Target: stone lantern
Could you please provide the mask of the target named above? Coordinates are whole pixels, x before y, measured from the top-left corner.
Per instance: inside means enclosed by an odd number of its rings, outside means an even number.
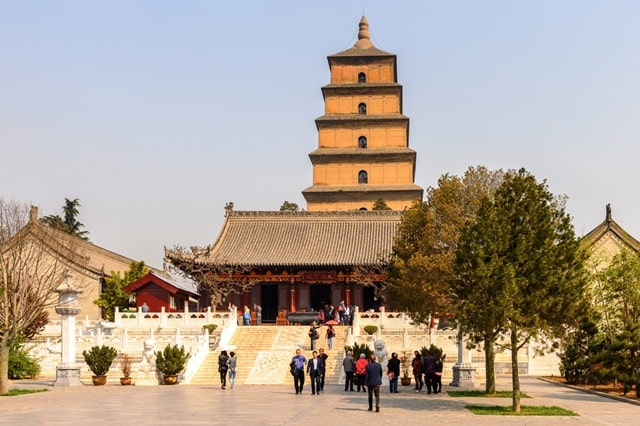
[[[62,284],[55,290],[59,294],[58,303],[55,307],[55,312],[61,315],[61,362],[56,368],[56,380],[53,386],[78,386],[82,385],[80,378],[80,366],[75,363],[76,351],[75,346],[76,340],[75,336],[76,316],[81,310],[78,300],[78,296],[82,291],[79,287],[75,286],[71,275],[67,275]]]

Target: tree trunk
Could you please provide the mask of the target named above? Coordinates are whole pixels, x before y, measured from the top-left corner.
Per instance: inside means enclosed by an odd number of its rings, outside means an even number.
[[[485,363],[485,378],[486,382],[485,391],[487,395],[495,394],[496,390],[495,371],[495,356],[494,339],[485,338],[484,341]]]
[[[512,408],[514,412],[519,413],[520,411],[520,389],[518,369],[518,342],[516,329],[512,327],[511,332],[511,353],[512,375],[512,387],[513,393],[512,398]]]
[[[3,338],[0,342],[0,394],[5,394],[9,392],[8,383],[8,372],[9,350],[9,346],[8,342]]]

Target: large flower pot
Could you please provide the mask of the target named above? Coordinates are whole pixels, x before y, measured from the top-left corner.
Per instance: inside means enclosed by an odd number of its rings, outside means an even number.
[[[401,377],[400,379],[402,387],[403,386],[410,386],[411,384],[411,378],[409,377]]]
[[[176,385],[178,382],[178,375],[163,375],[163,381],[165,385]]]
[[[121,385],[131,385],[132,380],[131,377],[121,377],[120,380]]]
[[[98,386],[105,385],[107,381],[107,376],[105,375],[95,375],[93,376],[92,377],[92,381],[95,386]]]

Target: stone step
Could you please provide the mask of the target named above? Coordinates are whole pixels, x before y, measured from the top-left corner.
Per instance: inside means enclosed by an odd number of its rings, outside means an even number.
[[[308,333],[308,326],[262,326],[260,327],[238,327],[230,340],[227,350],[236,352],[238,359],[237,363],[238,367],[236,378],[236,384],[289,384],[292,380],[289,370],[289,363],[299,347],[307,359],[313,358]],[[328,350],[325,339],[321,338],[318,342],[317,348],[324,348],[329,357],[327,361],[327,374],[324,383],[331,384],[339,383],[342,373],[342,361],[344,357],[344,348],[348,332],[348,327],[334,326],[336,333],[332,350]],[[202,365],[191,381],[191,384],[213,384],[218,385],[220,381],[217,366],[217,361],[220,350],[209,353]],[[327,328],[322,327],[320,336],[324,337]]]

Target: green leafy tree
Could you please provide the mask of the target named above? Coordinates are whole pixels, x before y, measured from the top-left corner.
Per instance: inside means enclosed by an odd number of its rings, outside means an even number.
[[[129,304],[129,295],[122,290],[131,283],[141,278],[149,272],[149,268],[145,265],[144,261],[137,262],[133,261],[130,265],[130,269],[124,273],[124,277],[121,277],[119,272],[112,271],[110,276],[106,278],[106,288],[94,302],[97,306],[102,307],[103,317],[110,321],[114,320],[115,307],[117,307],[121,310],[128,308]]]
[[[54,228],[78,237],[88,242],[88,231],[84,231],[80,230],[85,226],[77,220],[79,213],[80,202],[78,198],[71,200],[65,197],[65,202],[62,208],[63,212],[63,217],[56,215],[51,215],[41,218],[41,221],[47,225]]]
[[[623,386],[623,393],[626,395],[635,385],[636,395],[640,397],[640,325],[636,322],[626,322],[619,333],[617,333],[612,343],[603,354],[602,358],[604,366],[611,371],[613,377],[621,382]]]
[[[378,198],[374,203],[372,209],[373,210],[375,211],[380,210],[392,210],[387,204],[384,198]]]
[[[504,347],[511,350],[513,398],[513,411],[520,412],[520,390],[517,358],[519,350],[533,339],[539,337],[546,339],[564,334],[568,326],[575,326],[575,320],[586,317],[587,303],[583,296],[586,287],[585,256],[574,233],[570,216],[564,211],[563,199],[554,197],[548,189],[546,182],[538,183],[533,175],[523,169],[508,174],[492,198],[483,200],[475,218],[462,229],[456,259],[457,279],[454,288],[456,317],[462,331],[476,338],[484,339],[492,333],[508,335],[508,342]]]
[[[500,184],[504,175],[504,171],[490,171],[484,167],[469,167],[462,178],[447,174],[440,177],[437,187],[428,188],[425,202],[417,202],[405,211],[398,227],[389,274],[389,298],[396,309],[407,311],[415,322],[428,325],[433,314],[451,313],[451,296],[450,288],[455,277],[453,268],[460,230],[466,221],[473,219],[483,198],[490,197]]]
[[[291,202],[285,200],[283,204],[281,205],[280,210],[281,211],[294,211],[294,212],[299,210],[299,206],[295,203]]]

